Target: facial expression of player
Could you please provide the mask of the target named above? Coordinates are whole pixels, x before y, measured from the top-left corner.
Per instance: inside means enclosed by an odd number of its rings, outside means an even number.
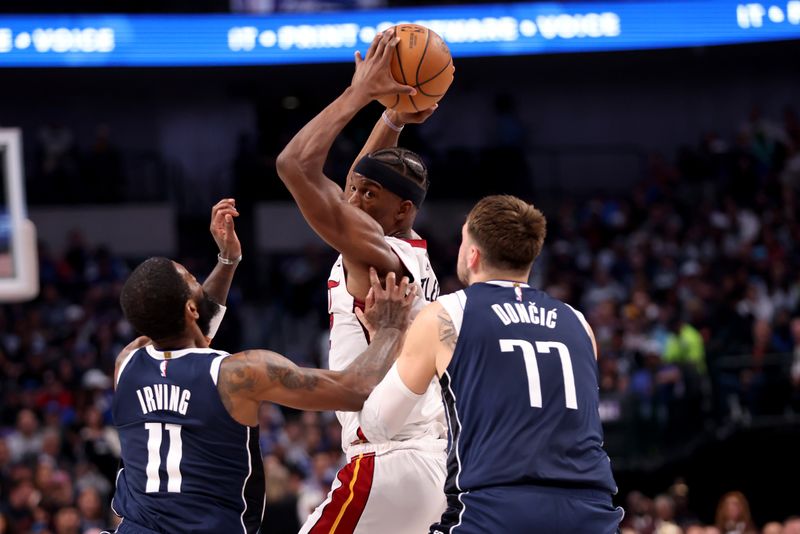
[[[403,201],[395,194],[387,190],[377,183],[358,173],[354,173],[348,183],[348,189],[346,196],[348,202],[364,211],[379,223],[387,235],[396,230],[397,220],[397,214]]]
[[[219,304],[213,301],[206,292],[193,275],[180,264],[175,263],[176,268],[188,285],[190,290],[192,300],[194,301],[199,316],[196,320],[197,325],[203,335],[207,336],[210,330],[211,319],[219,312]]]

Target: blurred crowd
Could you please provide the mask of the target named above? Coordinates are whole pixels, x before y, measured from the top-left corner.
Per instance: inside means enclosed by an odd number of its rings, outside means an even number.
[[[673,158],[653,154],[646,179],[627,195],[596,195],[586,199],[566,198],[543,205],[549,223],[545,252],[534,268],[533,282],[556,297],[580,307],[594,328],[600,349],[599,367],[606,422],[626,425],[628,453],[647,453],[710,425],[746,425],[760,417],[790,417],[800,412],[800,247],[800,120],[789,108],[781,118],[767,118],[755,110],[733,136],[706,133],[697,145],[685,147]],[[135,334],[121,315],[118,300],[121,284],[138,258],[121,258],[105,247],[87,243],[74,232],[65,251],[40,250],[41,295],[30,304],[0,305],[0,532],[94,533],[115,523],[109,507],[118,465],[119,441],[110,416],[113,364],[117,353]],[[214,345],[235,351],[252,341],[250,325],[263,332],[263,342],[305,365],[325,365],[326,337],[325,281],[331,264],[328,251],[310,251],[306,254],[264,258],[265,272],[254,277],[245,267],[232,292],[227,318]],[[261,445],[267,472],[267,532],[293,532],[325,495],[342,461],[339,426],[333,413],[310,413],[264,405],[261,414]],[[779,516],[784,524],[754,525],[745,496],[735,492],[722,496],[715,520],[699,523],[679,483],[652,499],[627,487],[625,533],[745,533],[796,534],[800,520]],[[80,172],[64,162],[78,161],[68,149],[72,142],[53,125],[41,139],[41,173]],[[459,236],[445,242],[428,244],[444,293],[460,288],[454,272]],[[116,156],[107,154],[107,132],[98,130],[97,154],[81,160],[101,174],[116,167]],[[199,277],[214,266],[205,260],[182,258]],[[521,162],[520,147],[509,143],[500,159]],[[454,182],[458,176],[436,176],[433,184]],[[348,168],[345,153],[332,168]],[[523,162],[506,171],[525,173]],[[257,280],[257,291],[244,285]],[[440,164],[432,172],[448,172]]]
[[[584,202],[563,201],[550,215],[546,253],[540,268],[544,289],[559,298],[579,305],[593,326],[600,348],[601,391],[609,398],[623,399],[641,448],[678,436],[675,431],[701,428],[705,419],[748,423],[753,417],[791,415],[800,412],[800,253],[800,216],[797,209],[800,178],[800,122],[795,112],[787,109],[781,122],[771,121],[755,110],[732,141],[715,134],[706,134],[698,146],[682,148],[674,164],[657,154],[651,157],[648,181],[635,188],[627,198],[597,197]]]
[[[712,521],[706,522],[700,521],[688,506],[688,498],[689,488],[682,479],[679,479],[664,492],[652,498],[634,490],[628,494],[625,503],[626,514],[621,527],[621,534],[800,534],[800,515],[789,516],[784,521],[768,521],[759,528],[752,516],[748,499],[741,491],[729,491],[719,498]]]

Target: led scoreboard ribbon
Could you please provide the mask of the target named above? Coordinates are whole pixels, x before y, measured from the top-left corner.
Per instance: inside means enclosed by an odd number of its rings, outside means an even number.
[[[201,66],[235,66],[352,61],[354,50],[365,50],[377,31],[400,22],[414,22],[426,25],[445,38],[455,57],[563,53],[684,47],[800,39],[800,0],[777,0],[773,2],[751,3],[723,0],[672,1],[643,2],[618,1],[583,3],[497,4],[493,5],[389,9],[312,14],[242,15],[46,15],[0,16],[0,67]]]

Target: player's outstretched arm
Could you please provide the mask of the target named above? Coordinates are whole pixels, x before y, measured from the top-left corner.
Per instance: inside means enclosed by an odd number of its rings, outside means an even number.
[[[403,336],[407,328],[410,310],[415,294],[416,286],[410,286],[405,276],[398,285],[392,272],[387,276],[386,289],[382,289],[375,269],[370,269],[372,286],[369,306],[366,313],[371,323],[377,327],[377,332],[369,347],[341,372],[299,367],[279,354],[264,350],[243,351],[226,358],[221,365],[218,386],[221,398],[231,414],[236,414],[243,406],[254,401],[269,401],[300,409],[358,411],[370,392],[381,380],[394,361],[403,342]]]
[[[398,359],[380,384],[374,389],[365,403],[359,416],[360,425],[364,434],[370,442],[384,442],[393,438],[402,427],[417,403],[424,395],[437,371],[437,353],[448,350],[446,336],[440,336],[441,324],[440,315],[446,313],[439,302],[434,302],[424,308],[412,323]]]
[[[334,140],[355,114],[375,98],[392,93],[414,93],[415,89],[397,83],[391,76],[389,64],[397,39],[391,31],[376,36],[363,60],[358,52],[356,58],[356,69],[351,85],[334,101],[297,133],[277,158],[277,172],[292,195],[306,220],[320,237],[351,260],[374,266],[382,273],[391,270],[399,271],[401,267],[399,260],[383,238],[383,232],[379,224],[363,211],[347,203],[339,186],[324,174],[323,166]]]
[[[225,305],[236,268],[242,255],[242,248],[234,227],[234,218],[239,216],[234,199],[227,198],[221,200],[212,207],[210,231],[219,249],[219,260],[211,274],[206,279],[203,284],[203,288],[212,300],[221,305]]]

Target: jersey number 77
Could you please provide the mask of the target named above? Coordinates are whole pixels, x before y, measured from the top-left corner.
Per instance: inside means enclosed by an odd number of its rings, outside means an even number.
[[[537,358],[537,354],[551,354],[551,349],[555,349],[561,361],[564,382],[566,405],[568,409],[578,409],[575,381],[572,364],[568,348],[562,342],[548,341],[535,341],[535,346],[526,340],[512,339],[500,339],[499,343],[502,352],[514,352],[515,348],[520,348],[524,359],[527,374],[531,407],[542,408],[542,393]]]

